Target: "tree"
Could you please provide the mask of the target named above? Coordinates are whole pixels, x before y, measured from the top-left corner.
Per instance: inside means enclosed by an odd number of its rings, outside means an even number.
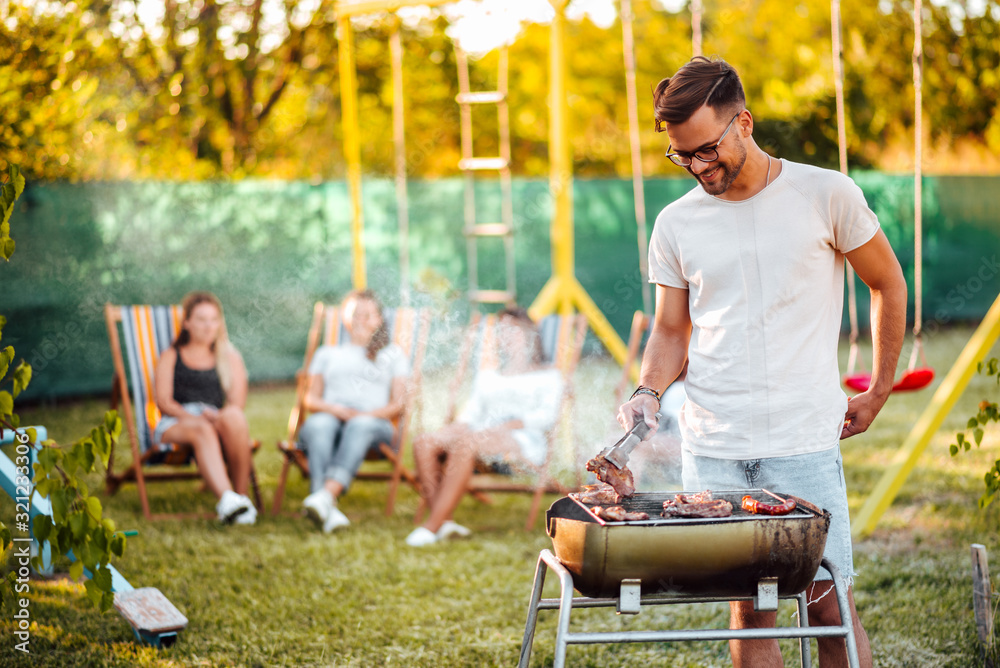
[[[178,180],[255,177],[324,180],[343,176],[337,33],[334,0],[118,0],[75,0],[65,3],[11,0],[0,7],[0,155],[22,164],[29,178],[84,179],[164,178]],[[755,137],[768,150],[794,160],[837,166],[829,0],[721,0],[705,5],[704,53],[721,55],[739,68],[757,124]],[[363,163],[367,173],[392,174],[391,90],[388,36],[398,25],[403,35],[406,130],[411,175],[429,177],[457,175],[459,132],[455,62],[446,13],[431,9],[420,20],[377,14],[354,20]],[[926,167],[938,170],[1000,169],[1000,55],[994,45],[1000,30],[1000,4],[986,0],[976,15],[959,3],[924,3],[924,110],[929,136]],[[898,170],[912,167],[912,3],[842,0],[850,165]],[[586,18],[569,22],[567,37],[571,124],[577,173],[587,176],[621,176],[630,170],[619,23],[603,29]],[[513,169],[524,176],[544,176],[548,168],[548,25],[527,24],[509,49]],[[645,172],[651,176],[682,174],[663,159],[663,137],[652,132],[652,111],[645,91],[686,62],[691,54],[689,9],[667,12],[657,0],[634,0],[636,53]],[[476,115],[477,153],[487,156],[495,146],[495,119],[485,112]],[[472,80],[486,90],[495,84],[496,52],[472,60]],[[981,159],[974,166],[959,159],[971,147]],[[160,10],[140,15],[138,6]]]
[[[85,155],[99,155],[105,151],[115,152],[115,121],[108,116],[120,100],[99,85],[113,58],[102,37],[88,28],[85,18],[68,14],[64,16],[31,10],[19,4],[0,7],[0,102],[0,167],[5,167],[4,161],[20,165],[29,178],[74,179],[80,176],[79,164]]]
[[[332,0],[318,2],[245,0],[234,2],[207,0],[198,3],[164,0],[162,13],[152,17],[138,15],[136,3],[116,0],[86,3],[97,27],[121,54],[118,85],[133,88],[138,94],[131,107],[130,132],[136,144],[180,152],[180,174],[244,176],[255,172],[263,152],[285,140],[294,130],[294,123],[268,122],[278,114],[280,102],[296,81],[309,84],[312,74],[323,68],[323,58],[336,58]]]

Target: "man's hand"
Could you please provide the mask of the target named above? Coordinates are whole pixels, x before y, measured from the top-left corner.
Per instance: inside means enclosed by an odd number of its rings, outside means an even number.
[[[848,408],[844,420],[844,424],[840,438],[845,439],[867,430],[884,404],[887,397],[881,397],[874,394],[870,390],[848,398]]]
[[[648,394],[643,393],[637,395],[621,406],[617,417],[618,421],[626,431],[630,431],[639,419],[644,420],[651,430],[656,430],[658,426],[658,419],[656,414],[659,409],[659,404],[655,398]]]

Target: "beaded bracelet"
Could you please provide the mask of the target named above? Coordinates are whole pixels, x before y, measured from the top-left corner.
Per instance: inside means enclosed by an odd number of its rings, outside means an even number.
[[[630,400],[638,395],[642,394],[646,394],[651,396],[655,398],[659,405],[661,396],[660,393],[653,389],[645,386],[640,385],[634,392],[630,398]]]

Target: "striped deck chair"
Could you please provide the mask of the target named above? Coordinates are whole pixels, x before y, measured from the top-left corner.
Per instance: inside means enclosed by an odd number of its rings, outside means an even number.
[[[538,326],[545,360],[563,371],[564,389],[559,418],[548,436],[549,443],[554,444],[564,436],[569,438],[572,432],[571,418],[574,394],[573,379],[586,335],[587,323],[584,315],[563,316],[551,315],[542,319]],[[533,494],[532,505],[524,528],[529,531],[535,524],[544,493],[564,494],[571,491],[551,476],[551,463],[554,447],[550,447],[543,465],[533,481],[519,482],[510,480],[512,471],[504,466],[477,464],[477,473],[470,483],[469,494],[485,503],[493,503],[487,492],[524,492]],[[496,316],[475,314],[465,335],[460,353],[458,367],[450,388],[449,400],[445,422],[452,422],[457,417],[459,389],[472,380],[467,375],[470,360],[478,370],[495,369],[499,364],[496,333]],[[417,514],[418,522],[425,508],[423,502]]]
[[[177,518],[177,514],[151,514],[146,487],[146,482],[192,479],[200,479],[200,474],[193,466],[193,452],[190,447],[171,444],[166,448],[153,447],[152,433],[161,416],[154,397],[154,373],[161,352],[171,344],[180,330],[183,319],[183,311],[180,305],[160,306],[141,305],[121,306],[105,304],[105,315],[114,366],[111,407],[116,410],[121,406],[131,445],[132,463],[122,474],[114,471],[115,451],[111,452],[106,474],[106,490],[113,495],[124,482],[136,481],[144,516],[148,519]],[[251,484],[255,503],[261,509],[261,498],[254,468],[251,464]],[[148,471],[144,469],[160,465],[170,467],[170,471]],[[259,442],[254,442],[254,452],[259,448]]]
[[[415,474],[404,466],[404,456],[411,418],[419,408],[422,368],[430,324],[429,314],[426,310],[409,308],[385,308],[384,315],[390,331],[390,340],[409,355],[411,370],[410,390],[403,413],[395,419],[393,442],[380,444],[378,453],[369,453],[368,459],[385,459],[391,464],[391,470],[370,470],[363,466],[356,476],[357,480],[383,480],[389,483],[385,512],[387,516],[392,515],[399,483],[403,479],[415,489],[419,489]],[[319,345],[335,345],[348,340],[340,306],[316,302],[312,322],[308,335],[303,367],[297,372],[296,402],[290,413],[286,438],[278,442],[278,448],[285,457],[271,510],[272,515],[277,515],[281,509],[289,470],[294,465],[307,480],[309,476],[308,457],[298,446],[298,433],[307,416],[304,404],[309,385],[308,368]]]

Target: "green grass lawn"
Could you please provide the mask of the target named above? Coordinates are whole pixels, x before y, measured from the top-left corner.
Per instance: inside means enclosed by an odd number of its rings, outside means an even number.
[[[16,653],[10,617],[0,620],[0,666],[512,666],[517,661],[534,568],[539,551],[552,545],[540,526],[528,533],[522,527],[531,501],[527,495],[496,495],[492,506],[465,499],[455,519],[475,530],[472,538],[416,550],[404,544],[419,500],[411,489],[402,487],[394,516],[383,516],[385,484],[359,481],[340,504],[354,524],[331,536],[323,535],[297,513],[308,484],[293,472],[282,516],[263,515],[255,527],[220,527],[208,520],[143,521],[134,485],[101,500],[120,528],[139,530],[115,565],[134,586],[157,587],[190,621],[174,648],[159,651],[135,643],[130,628],[115,611],[100,615],[86,602],[82,585],[62,579],[31,582],[31,655]],[[983,449],[950,458],[947,445],[983,397],[997,398],[996,384],[976,378],[931,444],[874,535],[856,544],[856,598],[879,666],[982,666],[973,623],[969,544],[984,543],[1000,571],[1000,503],[983,512],[976,508],[985,469],[1000,453],[1000,432],[990,429]],[[852,511],[857,511],[932,396],[932,389],[892,397],[871,431],[842,443]],[[574,438],[559,447],[567,481],[573,480],[571,448],[586,458],[614,439],[612,388],[620,371],[606,358],[586,358],[578,371]],[[728,666],[729,658],[725,642],[570,646],[568,656],[572,666]],[[608,609],[574,611],[573,629],[597,631],[726,626],[729,614],[725,605],[697,604],[645,609],[638,617],[618,616]],[[294,396],[291,386],[252,388],[248,409],[253,434],[265,444],[255,461],[266,502],[270,502],[282,463],[274,443],[281,437]],[[22,424],[44,424],[56,440],[68,443],[99,422],[106,405],[103,399],[21,409]],[[214,500],[193,482],[152,485],[149,492],[153,511],[211,511]],[[942,379],[971,333],[969,328],[938,333],[927,341],[928,360]],[[450,370],[429,371],[419,423],[430,429],[440,424]],[[542,611],[531,665],[552,665],[555,613]],[[778,623],[793,625],[791,602],[782,602]],[[799,665],[794,644],[782,644],[787,665]],[[13,504],[5,498],[0,504],[3,520],[12,520]],[[544,595],[557,595],[553,577]],[[96,477],[90,489],[102,489]]]

